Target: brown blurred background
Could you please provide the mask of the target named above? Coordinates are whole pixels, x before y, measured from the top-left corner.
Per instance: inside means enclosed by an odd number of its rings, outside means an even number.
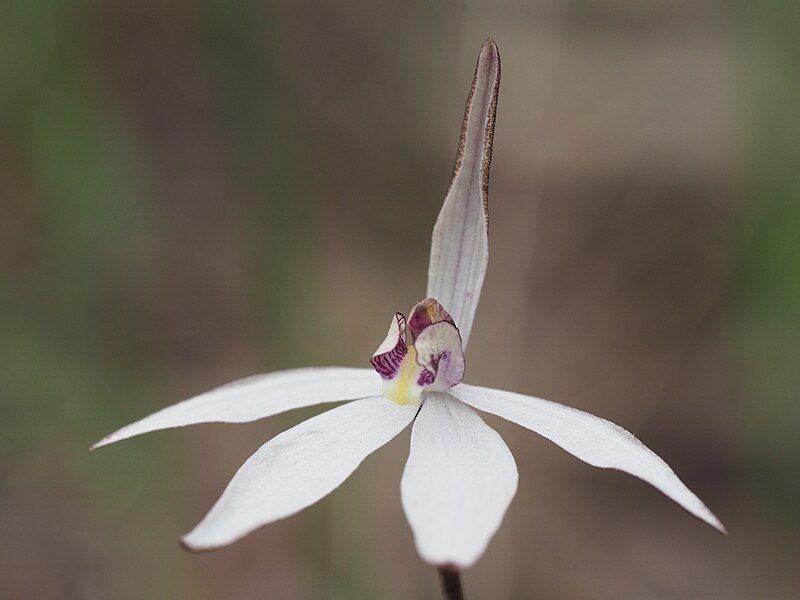
[[[176,540],[203,516],[243,460],[266,439],[321,409],[298,411],[247,425],[210,425],[149,435],[89,455],[88,444],[121,425],[224,381],[267,370],[319,364],[366,366],[393,310],[404,310],[424,295],[429,237],[449,179],[464,101],[481,41],[494,35],[504,62],[492,177],[490,266],[468,356],[468,381],[542,396],[602,415],[630,429],[666,460],[728,526],[730,536],[720,537],[651,488],[626,475],[590,468],[528,431],[486,416],[516,454],[520,489],[490,550],[463,579],[470,598],[659,599],[797,598],[800,594],[800,79],[800,13],[795,2],[633,1],[444,2],[114,2],[5,0],[0,15],[0,330],[0,597],[19,599],[306,599],[439,598],[436,574],[418,559],[400,505],[399,484],[408,444],[407,432],[372,457],[335,494],[299,515],[261,530],[227,550],[196,557],[180,551]]]

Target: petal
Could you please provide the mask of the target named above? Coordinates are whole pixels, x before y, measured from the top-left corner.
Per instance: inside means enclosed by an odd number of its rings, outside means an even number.
[[[488,187],[496,109],[500,78],[500,58],[494,40],[488,39],[483,43],[466,106],[457,156],[449,189],[433,231],[428,277],[427,296],[439,299],[460,329],[465,348],[469,337],[488,261]]]
[[[393,317],[386,337],[373,355],[371,362],[376,372],[380,375],[382,379],[392,379],[397,375],[403,360],[408,351],[405,341],[405,317],[400,313],[396,313]]]
[[[367,456],[399,434],[414,419],[417,407],[400,407],[380,397],[359,400],[330,410],[308,420],[277,436],[258,449],[237,472],[218,501],[197,527],[181,540],[185,548],[195,551],[211,550],[230,544],[263,525],[291,515],[316,502],[337,488]]]
[[[410,453],[401,483],[402,503],[413,532],[417,549],[422,559],[434,565],[462,569],[473,565],[484,551],[499,526],[507,508],[516,491],[518,475],[513,457],[500,436],[483,422],[473,410],[445,394],[433,393],[427,397],[413,426]]]
[[[426,372],[435,374],[435,380],[429,384],[428,389],[432,391],[444,391],[460,382],[464,375],[466,363],[462,348],[462,343],[459,330],[449,322],[443,321],[426,327],[418,336],[415,341],[416,359]]]
[[[371,369],[361,369],[337,367],[319,367],[289,370],[254,376],[233,382],[163,409],[147,417],[126,426],[107,436],[92,446],[94,449],[147,432],[201,423],[216,422],[240,423],[252,421],[297,408],[328,402],[333,402],[374,396],[381,393],[380,380]]]
[[[454,321],[441,304],[434,298],[427,298],[414,305],[409,313],[408,328],[412,341],[426,328],[432,325],[443,321],[455,325]]]
[[[699,498],[684,485],[666,463],[630,433],[616,424],[582,411],[542,399],[504,391],[461,384],[450,391],[453,396],[476,408],[502,417],[540,434],[583,461],[597,467],[618,469],[631,474],[653,485],[692,514],[724,533],[724,527]]]

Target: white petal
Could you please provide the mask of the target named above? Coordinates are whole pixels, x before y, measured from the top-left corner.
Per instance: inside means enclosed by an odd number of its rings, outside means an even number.
[[[93,445],[94,449],[147,432],[195,424],[213,422],[241,423],[253,421],[293,409],[321,403],[357,399],[381,394],[380,378],[370,369],[361,369],[337,367],[319,367],[289,370],[254,376],[230,383],[161,410],[114,432]]]
[[[500,58],[494,40],[488,38],[481,49],[470,93],[467,101],[458,152],[451,183],[433,232],[428,277],[427,296],[436,298],[452,316],[461,333],[465,348],[468,341],[488,262],[488,185],[496,109],[500,78]]]
[[[310,419],[275,437],[260,448],[246,461],[233,478],[220,498],[199,525],[182,539],[184,546],[193,551],[211,550],[234,542],[261,526],[291,515],[316,502],[334,490],[354,471],[364,458],[400,433],[414,418],[418,407],[401,407],[381,397],[360,400],[335,408]]]
[[[491,538],[499,527],[506,510],[516,492],[518,475],[514,459],[501,437],[467,406],[442,393],[432,393],[427,396],[412,429],[410,453],[401,484],[402,503],[413,531],[417,549],[421,557],[431,564],[462,569],[473,565],[485,550]]]
[[[724,533],[724,527],[699,498],[686,487],[666,463],[629,432],[616,424],[585,412],[546,400],[505,391],[460,384],[449,391],[453,396],[474,407],[507,419],[542,435],[576,457],[594,466],[623,470],[653,485],[692,514]]]

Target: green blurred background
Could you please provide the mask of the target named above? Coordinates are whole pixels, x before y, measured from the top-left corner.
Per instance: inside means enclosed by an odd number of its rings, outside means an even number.
[[[464,100],[481,40],[492,34],[502,51],[503,73],[492,175],[491,261],[468,359],[467,381],[535,394],[603,415],[633,431],[668,462],[728,526],[729,537],[717,536],[654,490],[625,475],[589,468],[530,432],[486,416],[514,451],[520,472],[519,492],[487,554],[463,579],[470,598],[797,598],[800,594],[800,15],[796,2],[641,1],[427,2],[4,1],[0,19],[0,597],[19,599],[296,599],[438,598],[437,576],[417,558],[398,498],[408,433],[368,459],[348,482],[324,501],[293,518],[271,525],[225,551],[197,556],[181,552],[176,540],[203,516],[243,460],[265,440],[320,409],[298,411],[248,425],[211,425],[148,435],[90,455],[88,445],[123,424],[222,382],[257,372],[315,364],[366,366],[393,310],[405,310],[424,293],[430,231],[449,179]]]

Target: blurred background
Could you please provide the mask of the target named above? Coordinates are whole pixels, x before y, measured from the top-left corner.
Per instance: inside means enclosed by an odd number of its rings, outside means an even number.
[[[468,356],[467,381],[546,397],[606,417],[634,432],[664,459],[728,526],[729,537],[719,535],[631,476],[590,468],[529,431],[485,415],[513,450],[520,472],[519,492],[486,555],[463,579],[469,598],[660,599],[796,598],[800,593],[800,65],[800,13],[795,2],[649,1],[423,2],[5,1],[0,18],[0,597],[19,599],[346,599],[439,597],[437,574],[418,559],[400,504],[399,483],[408,447],[408,431],[370,458],[337,492],[299,515],[264,528],[229,549],[199,556],[182,552],[176,541],[204,515],[243,460],[268,438],[326,407],[297,411],[247,425],[206,425],[144,436],[90,455],[87,446],[115,428],[222,382],[263,371],[309,365],[366,366],[393,310],[405,311],[424,294],[430,232],[449,180],[464,103],[481,41],[494,35],[504,60],[491,190],[490,266]]]

